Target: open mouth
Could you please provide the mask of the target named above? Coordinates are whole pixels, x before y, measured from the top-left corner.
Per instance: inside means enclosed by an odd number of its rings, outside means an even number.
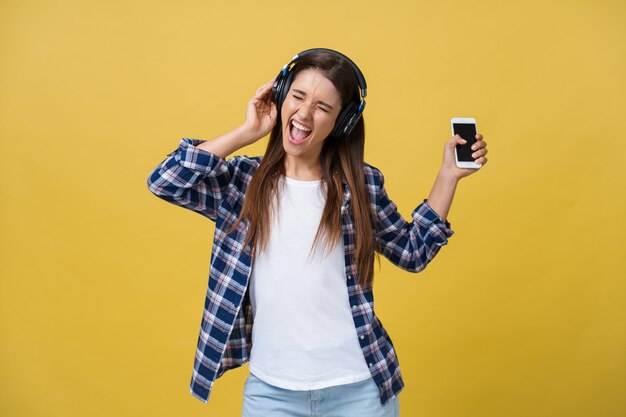
[[[297,144],[301,144],[305,142],[310,135],[312,131],[312,129],[305,126],[295,120],[292,119],[289,125],[288,130],[290,142]]]

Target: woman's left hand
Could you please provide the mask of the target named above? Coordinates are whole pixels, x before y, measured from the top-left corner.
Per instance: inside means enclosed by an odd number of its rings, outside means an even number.
[[[461,145],[467,142],[457,134],[444,144],[444,148],[443,163],[442,161],[441,171],[452,176],[457,180],[474,173],[481,169],[459,168],[456,166],[455,155],[455,147],[457,144]],[[481,164],[483,166],[487,163],[487,159],[485,156],[487,153],[486,143],[480,133],[475,136],[477,141],[472,147],[472,156],[477,164]]]

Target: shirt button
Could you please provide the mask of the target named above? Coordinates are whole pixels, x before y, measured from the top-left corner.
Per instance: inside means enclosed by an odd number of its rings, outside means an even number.
[[[361,334],[360,339],[364,339],[364,335],[362,335]]]
[[[394,394],[391,398],[391,399],[395,399],[396,397]]]
[[[355,311],[357,310],[357,306],[355,305],[353,305],[352,310]]]
[[[369,363],[369,367],[372,367],[374,365],[371,363]]]

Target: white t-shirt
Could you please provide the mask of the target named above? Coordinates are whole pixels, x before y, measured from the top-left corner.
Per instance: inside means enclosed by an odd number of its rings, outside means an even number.
[[[281,176],[278,209],[272,220],[270,237],[266,250],[258,255],[252,269],[250,285],[250,295],[254,318],[249,371],[262,380],[272,385],[291,390],[311,390],[360,381],[371,377],[361,349],[350,309],[346,281],[343,239],[339,241],[327,257],[323,237],[307,261],[325,204],[325,194],[321,186],[321,180],[303,181]]]

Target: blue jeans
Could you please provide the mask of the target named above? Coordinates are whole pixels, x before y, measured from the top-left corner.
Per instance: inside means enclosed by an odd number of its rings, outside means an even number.
[[[354,383],[339,385],[316,390],[302,391],[289,390],[270,385],[250,373],[245,381],[244,388],[242,417],[385,417],[399,417],[399,397],[392,398],[383,406],[381,405],[378,387],[372,378]]]

